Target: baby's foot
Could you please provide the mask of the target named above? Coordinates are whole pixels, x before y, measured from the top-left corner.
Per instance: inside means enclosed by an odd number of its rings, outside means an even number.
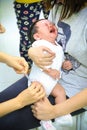
[[[56,130],[56,129],[53,125],[51,121],[50,120],[48,121],[42,121],[40,122],[41,126],[43,129],[44,130]]]

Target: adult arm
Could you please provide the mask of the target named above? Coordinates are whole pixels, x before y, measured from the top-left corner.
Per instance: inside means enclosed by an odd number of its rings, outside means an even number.
[[[8,54],[1,52],[0,53],[0,62],[2,62],[13,68],[16,72],[17,73],[23,73],[24,74],[25,72],[25,75],[28,71],[28,65],[24,58],[22,57],[18,57],[12,56]]]
[[[35,117],[41,120],[47,120],[55,118],[59,116],[62,116],[70,113],[83,107],[87,106],[87,88],[85,89],[79,93],[69,99],[68,99],[65,101],[59,104],[53,105],[51,105],[47,98],[45,98],[36,104],[32,106],[32,112],[33,112]]]
[[[42,87],[40,86],[42,85],[37,82],[33,82],[35,83],[32,83],[31,87],[30,87],[22,92],[16,97],[7,101],[0,103],[0,116],[3,116],[11,112],[22,108],[27,105],[31,104],[39,100],[40,99],[44,96],[45,96],[45,93]],[[0,62],[2,62],[13,68],[14,68],[17,73],[27,73],[28,69],[28,66],[27,62],[23,59],[25,58],[11,56],[5,53],[1,52],[0,53]]]
[[[33,82],[32,85],[23,91],[16,97],[7,101],[0,103],[0,117],[1,117],[16,110],[23,108],[23,107],[36,102],[37,101],[41,99],[45,96],[45,93],[43,88],[41,84],[37,82]]]

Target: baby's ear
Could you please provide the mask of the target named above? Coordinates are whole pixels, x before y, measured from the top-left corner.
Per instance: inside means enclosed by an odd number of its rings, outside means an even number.
[[[40,40],[39,34],[37,33],[36,32],[33,36],[34,39],[36,40]]]

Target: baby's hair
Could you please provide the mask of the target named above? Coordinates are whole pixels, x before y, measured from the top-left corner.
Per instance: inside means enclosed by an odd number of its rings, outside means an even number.
[[[31,42],[32,44],[35,40],[33,36],[36,32],[37,34],[38,28],[36,25],[36,23],[37,23],[42,20],[46,20],[44,19],[40,19],[38,20],[37,20],[30,25],[32,26],[30,26],[28,35],[29,39]]]

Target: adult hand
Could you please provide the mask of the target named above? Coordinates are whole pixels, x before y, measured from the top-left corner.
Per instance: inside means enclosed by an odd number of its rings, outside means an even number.
[[[31,86],[30,86],[19,94],[17,97],[17,98],[18,105],[19,103],[21,108],[25,106],[36,102],[41,99],[45,96],[45,92],[44,89],[40,83],[35,81],[35,82],[32,83]]]
[[[5,27],[1,24],[0,25],[0,34],[5,32],[6,31]]]
[[[42,120],[46,120],[53,119],[55,116],[54,107],[53,106],[46,97],[44,98],[33,105],[31,106],[33,114],[37,119]]]
[[[13,68],[16,72],[16,73],[21,74],[27,74],[28,70],[28,64],[23,57],[22,57],[8,56],[6,62],[7,65]]]
[[[44,69],[44,67],[52,64],[52,60],[53,60],[55,56],[54,51],[53,53],[50,49],[43,46],[39,46],[41,47],[31,47],[28,52],[29,57],[34,61],[37,66],[43,69]],[[45,52],[47,53],[44,53]]]

